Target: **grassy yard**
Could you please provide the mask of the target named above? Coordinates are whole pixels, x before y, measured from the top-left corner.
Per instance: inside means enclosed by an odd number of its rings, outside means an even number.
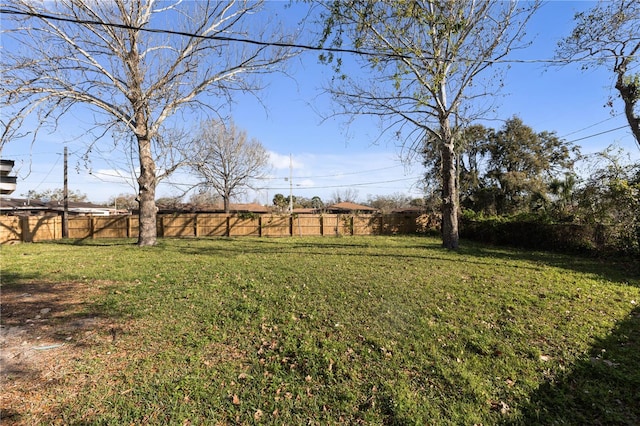
[[[138,248],[129,241],[97,241],[13,245],[1,247],[2,298],[13,302],[3,308],[3,330],[25,330],[23,354],[32,354],[30,369],[13,368],[3,374],[3,421],[21,424],[286,424],[494,425],[571,424],[640,424],[640,280],[638,264],[484,247],[464,241],[458,253],[442,250],[437,239],[422,237],[270,238],[164,240],[152,248]],[[47,305],[33,303],[30,313],[20,301],[48,294]]]

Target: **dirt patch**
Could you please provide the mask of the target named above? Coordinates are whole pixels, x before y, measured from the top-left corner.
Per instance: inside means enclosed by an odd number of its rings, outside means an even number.
[[[97,312],[91,312],[89,301],[102,292],[106,284],[102,283],[32,283],[17,285],[3,285],[1,289],[2,306],[0,332],[0,380],[2,384],[0,395],[0,423],[16,425],[38,423],[42,421],[49,423],[60,422],[57,413],[61,403],[61,395],[71,395],[75,393],[73,387],[80,383],[74,376],[74,363],[92,342],[109,336],[110,320],[100,317]],[[57,392],[64,387],[65,392]]]

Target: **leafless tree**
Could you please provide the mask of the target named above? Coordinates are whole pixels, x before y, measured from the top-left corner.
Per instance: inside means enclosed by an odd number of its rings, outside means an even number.
[[[107,205],[115,207],[117,209],[122,209],[133,210],[138,208],[138,203],[137,198],[135,194],[130,194],[122,193],[115,196],[110,197],[107,203]]]
[[[188,202],[194,206],[213,206],[220,205],[222,201],[220,195],[216,192],[207,188],[200,188],[202,189],[190,195]]]
[[[444,247],[454,249],[458,247],[458,187],[456,167],[456,140],[463,125],[478,117],[477,98],[495,94],[496,88],[492,83],[500,83],[500,77],[480,81],[480,75],[515,48],[520,47],[525,24],[538,6],[538,1],[523,3],[494,0],[421,0],[411,1],[335,0],[327,3],[317,2],[326,6],[325,26],[321,41],[340,47],[347,45],[367,54],[357,56],[358,62],[370,69],[373,76],[359,79],[340,68],[341,62],[334,61],[338,66],[338,75],[329,89],[339,108],[337,113],[351,115],[374,115],[381,119],[383,132],[399,135],[404,146],[410,150],[421,151],[420,146],[429,138],[437,141],[437,154],[441,157],[442,171],[442,234]],[[332,61],[332,55],[324,55],[321,59]]]
[[[170,173],[179,165],[183,151],[176,146],[176,139],[166,135],[194,116],[215,114],[232,99],[235,91],[256,93],[260,86],[258,74],[274,71],[285,60],[295,54],[292,49],[266,44],[239,43],[233,40],[249,38],[274,42],[288,42],[281,30],[258,12],[264,7],[263,1],[193,1],[118,0],[104,1],[69,0],[39,2],[28,0],[9,0],[0,7],[3,17],[2,83],[0,101],[2,112],[0,144],[29,135],[35,140],[38,131],[45,123],[55,126],[64,114],[83,108],[82,113],[95,116],[95,126],[92,130],[103,136],[115,131],[130,135],[117,142],[123,152],[131,152],[138,163],[136,169],[140,208],[139,246],[154,245],[156,241],[156,216],[155,193],[158,179]],[[29,117],[36,115],[36,128],[29,128]],[[155,161],[160,158],[166,162],[160,169]],[[95,144],[102,143],[99,136]]]
[[[328,205],[335,204],[343,202],[357,203],[359,195],[359,190],[352,188],[345,188],[347,189],[340,190],[338,189],[333,192],[331,198],[327,203]]]
[[[252,187],[252,182],[265,176],[269,163],[269,155],[267,151],[259,141],[255,139],[249,140],[245,131],[238,129],[232,120],[227,124],[217,121],[211,121],[204,122],[196,139],[192,142],[193,154],[190,161],[191,168],[202,180],[200,186],[214,190],[222,197],[225,212],[229,212],[229,204],[232,197],[242,194],[245,190]]]

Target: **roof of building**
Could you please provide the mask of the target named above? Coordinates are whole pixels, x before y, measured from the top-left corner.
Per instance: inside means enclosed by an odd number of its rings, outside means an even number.
[[[369,212],[374,212],[378,211],[378,209],[368,206],[358,204],[350,202],[341,202],[325,207],[326,210],[331,211],[339,211],[350,212],[354,211]]]
[[[63,201],[50,201],[46,202],[42,200],[21,198],[0,197],[0,210],[12,212],[59,212],[65,209]],[[77,213],[107,212],[111,208],[87,202],[68,201],[68,205],[69,211]]]

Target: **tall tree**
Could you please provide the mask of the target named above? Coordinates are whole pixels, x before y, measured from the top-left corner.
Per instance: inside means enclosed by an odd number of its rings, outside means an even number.
[[[288,205],[288,197],[286,197],[282,194],[280,193],[276,193],[273,199],[273,205],[277,207],[282,211],[284,211]]]
[[[636,0],[619,0],[615,1],[602,1],[595,7],[585,12],[577,13],[575,17],[576,25],[570,36],[559,42],[557,53],[559,58],[569,62],[579,61],[583,68],[596,67],[604,65],[610,66],[615,76],[614,85],[623,101],[625,115],[637,143],[640,148],[640,112],[637,105],[640,100],[640,77],[638,55],[640,55],[640,2]]]
[[[386,129],[404,133],[404,145],[419,146],[431,137],[437,142],[437,149],[442,165],[442,238],[444,247],[454,249],[458,247],[458,186],[456,164],[456,145],[461,124],[470,119],[474,98],[496,92],[483,90],[478,77],[493,64],[503,58],[513,49],[519,47],[525,24],[539,5],[538,1],[524,3],[489,0],[335,0],[326,4],[325,25],[322,42],[342,47],[345,39],[350,39],[354,48],[368,53],[359,57],[377,78],[359,80],[354,76],[341,72],[330,90],[344,114],[371,114],[382,118]]]
[[[202,180],[200,186],[210,188],[221,196],[223,200],[225,213],[230,211],[230,199],[244,192],[247,188],[251,187],[252,181],[264,177],[269,163],[269,154],[260,142],[255,139],[249,140],[245,131],[238,129],[232,120],[227,124],[216,121],[208,121],[203,124],[200,132],[192,144],[192,155],[189,163],[191,168]]]
[[[550,181],[570,171],[578,154],[578,149],[572,145],[560,139],[552,132],[543,132],[537,133],[531,128],[523,123],[521,119],[514,117],[506,121],[502,129],[491,132],[488,136],[488,141],[485,148],[489,158],[486,173],[489,182],[495,189],[496,202],[498,214],[507,214],[523,211],[528,211],[533,201],[545,200]]]
[[[103,135],[115,130],[131,135],[118,141],[123,152],[131,151],[138,162],[137,178],[140,208],[139,246],[154,245],[156,241],[156,216],[155,193],[158,179],[174,170],[178,163],[158,169],[153,155],[160,150],[168,150],[161,158],[173,158],[178,152],[173,145],[173,138],[166,137],[168,130],[194,115],[215,112],[232,99],[235,90],[254,91],[260,88],[259,81],[251,76],[274,70],[278,64],[292,55],[291,49],[271,45],[234,43],[232,39],[250,36],[257,40],[288,41],[257,13],[264,6],[262,1],[235,0],[198,2],[135,0],[34,2],[29,0],[9,0],[2,7],[4,36],[12,40],[3,44],[1,66],[3,71],[0,104],[3,111],[1,143],[24,136],[29,116],[37,113],[38,127],[46,123],[57,124],[63,115],[82,106],[95,116],[96,126]],[[178,112],[181,119],[171,119]]]

